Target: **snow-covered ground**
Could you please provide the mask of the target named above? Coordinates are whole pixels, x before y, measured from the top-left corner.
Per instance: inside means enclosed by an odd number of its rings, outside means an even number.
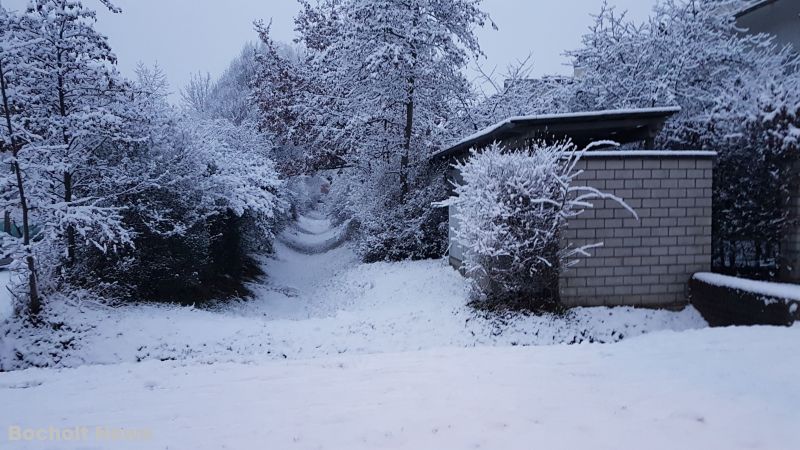
[[[85,441],[75,442],[32,442],[0,440],[0,447],[10,449],[80,448],[161,449],[456,449],[800,449],[800,385],[796,380],[800,369],[800,327],[788,328],[738,328],[656,333],[612,345],[586,344],[569,346],[452,348],[408,353],[333,356],[303,361],[275,361],[258,364],[188,364],[180,362],[150,362],[56,370],[36,369],[0,374],[0,425],[14,430],[45,429],[43,436],[63,428],[86,427]],[[96,427],[105,431],[125,427],[137,440],[119,442],[97,441]]]
[[[0,341],[0,361],[15,369],[14,351],[27,352],[29,363],[57,366],[0,373],[0,448],[19,449],[278,449],[473,448],[501,449],[564,448],[733,449],[737,448],[800,449],[799,420],[800,327],[709,329],[693,309],[677,312],[600,308],[578,309],[566,317],[484,318],[467,307],[467,282],[442,261],[361,264],[346,245],[337,247],[345,228],[331,229],[327,219],[304,217],[281,237],[275,257],[263,260],[269,279],[253,285],[254,299],[207,309],[142,304],[110,309],[93,304],[58,306],[63,322],[48,333]]]
[[[304,217],[281,237],[275,257],[263,260],[268,279],[252,286],[255,298],[209,309],[156,305],[135,305],[112,309],[89,304],[59,308],[58,318],[65,323],[42,338],[40,329],[29,339],[0,341],[0,367],[17,368],[27,365],[12,361],[17,350],[28,355],[29,363],[70,367],[88,364],[110,364],[148,360],[188,360],[200,362],[254,362],[278,358],[302,359],[349,353],[400,352],[449,346],[466,347],[485,345],[536,345],[590,341],[611,342],[653,331],[694,329],[707,325],[694,309],[676,312],[621,308],[579,308],[566,317],[541,317],[483,318],[467,306],[467,282],[443,261],[360,264],[355,254],[345,245],[314,255],[314,249],[327,249],[345,229],[332,229],[327,219],[312,215]],[[282,242],[293,241],[291,248]]]

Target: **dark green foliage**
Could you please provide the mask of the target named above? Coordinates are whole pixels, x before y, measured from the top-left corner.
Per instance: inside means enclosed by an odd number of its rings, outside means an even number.
[[[444,167],[431,165],[423,170],[414,180],[408,197],[402,204],[388,205],[383,214],[375,214],[373,220],[360,224],[358,243],[359,253],[365,262],[391,261],[433,259],[445,256],[447,249],[448,217],[447,209],[434,206],[434,203],[446,200],[448,193]]]
[[[798,182],[797,165],[800,155],[800,106],[795,103],[796,94],[775,87],[769,96],[758,100],[759,112],[745,121],[742,135],[728,140],[730,147],[719,152],[714,175],[713,219],[714,261],[716,268],[724,273],[770,278],[777,276],[781,263],[780,243],[795,223],[790,204],[792,191]]]
[[[104,286],[108,287],[105,297],[125,301],[144,301],[175,302],[183,304],[197,304],[218,299],[248,296],[246,282],[262,274],[259,266],[249,255],[253,249],[247,238],[250,228],[248,216],[238,217],[231,213],[215,216],[197,221],[182,233],[169,234],[154,232],[135,211],[129,211],[126,217],[127,224],[135,231],[134,248],[127,248],[114,252],[103,252],[91,247],[86,249],[82,259],[87,262],[72,270],[72,282],[96,291]]]

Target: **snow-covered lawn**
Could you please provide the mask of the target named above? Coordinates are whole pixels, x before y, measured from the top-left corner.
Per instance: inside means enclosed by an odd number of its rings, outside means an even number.
[[[629,308],[600,308],[578,309],[566,317],[516,317],[505,320],[482,318],[467,306],[467,282],[443,261],[361,264],[346,245],[318,254],[294,250],[278,242],[276,256],[263,261],[268,280],[253,286],[255,299],[208,309],[155,305],[136,305],[111,309],[89,304],[80,307],[61,307],[58,316],[65,324],[42,340],[40,329],[34,338],[11,342],[0,342],[0,367],[13,368],[14,346],[29,354],[40,353],[28,358],[35,363],[71,367],[87,364],[109,364],[147,360],[188,360],[202,362],[251,362],[279,358],[301,359],[348,353],[400,352],[449,346],[466,347],[485,345],[535,345],[589,341],[611,342],[657,330],[681,330],[704,327],[706,323],[693,308],[678,312],[644,310]],[[336,238],[336,230],[331,230],[327,220],[313,216],[303,218],[281,238],[311,248]]]
[[[800,327],[708,329],[694,309],[675,312],[612,308],[577,309],[567,317],[484,318],[467,307],[467,282],[443,261],[361,264],[347,245],[331,249],[342,233],[318,217],[306,217],[283,235],[275,257],[263,260],[269,279],[254,285],[254,299],[207,309],[152,305],[105,308],[89,303],[56,308],[64,323],[52,331],[0,341],[0,362],[15,369],[14,352],[40,353],[26,361],[55,367],[0,373],[0,449],[128,448],[133,449],[364,449],[387,448],[425,449],[464,448],[511,449],[603,448],[658,449],[800,448],[800,436],[794,431],[800,420],[800,358]]]
[[[87,427],[87,440],[80,443],[9,442],[2,436],[0,447],[7,449],[129,448],[134,449],[395,449],[703,449],[800,449],[800,384],[796,381],[800,368],[800,327],[787,328],[738,328],[656,333],[615,344],[586,344],[569,346],[452,348],[408,353],[333,356],[303,361],[275,361],[256,364],[189,364],[178,362],[150,362],[56,370],[36,369],[0,374],[0,425],[27,428]],[[132,442],[97,442],[95,427],[135,429],[145,439]]]

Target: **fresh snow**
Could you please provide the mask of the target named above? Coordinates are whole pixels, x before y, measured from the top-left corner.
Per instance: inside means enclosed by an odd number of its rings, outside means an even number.
[[[322,216],[304,215],[278,239],[275,256],[262,260],[269,279],[253,284],[254,298],[206,309],[159,305],[130,305],[113,309],[90,303],[57,306],[62,324],[49,336],[40,328],[34,336],[0,340],[0,361],[13,367],[14,348],[40,355],[27,363],[55,366],[0,373],[0,447],[15,449],[85,448],[176,449],[265,448],[336,449],[503,448],[791,449],[800,447],[800,438],[794,430],[800,418],[800,389],[794,376],[800,369],[800,360],[786,356],[800,353],[800,326],[710,329],[693,309],[675,312],[619,308],[578,308],[566,317],[515,316],[486,318],[467,307],[467,282],[443,261],[361,264],[347,244],[331,247],[328,242],[343,242],[348,226],[334,227]],[[11,440],[25,430],[62,441]],[[80,442],[62,440],[77,429]]]
[[[255,362],[273,359],[306,359],[338,354],[398,352],[451,346],[536,345],[585,342],[612,342],[654,331],[702,328],[707,324],[692,307],[680,312],[626,308],[579,308],[564,317],[534,316],[484,317],[468,307],[468,282],[443,260],[412,262],[362,264],[346,244],[314,255],[321,234],[337,240],[336,234],[346,232],[346,226],[332,229],[328,220],[311,214],[286,231],[276,244],[276,254],[263,262],[268,279],[252,286],[255,298],[206,308],[144,304],[110,308],[87,303],[79,306],[54,305],[61,326],[51,331],[36,330],[31,336],[0,340],[0,368],[20,368],[31,364],[71,367],[87,364],[111,364],[149,360],[181,360],[203,362]],[[15,348],[28,354],[30,361],[21,364],[14,359]],[[300,252],[282,243],[289,238],[307,247]]]
[[[718,154],[714,151],[679,150],[596,150],[584,152],[581,158],[596,157],[629,157],[633,156],[648,157],[714,157]]]
[[[752,327],[657,333],[612,345],[591,344],[568,346],[438,349],[418,352],[371,355],[339,355],[306,361],[276,361],[257,364],[190,364],[178,362],[151,362],[57,370],[36,369],[0,374],[0,425],[25,428],[88,428],[85,442],[7,442],[4,428],[3,449],[92,448],[201,450],[206,449],[515,449],[754,449],[787,450],[799,448],[800,388],[795,375],[800,372],[800,344],[800,326],[789,328]],[[128,442],[97,441],[96,426],[105,430],[124,428],[145,438]]]
[[[694,275],[694,278],[702,282],[716,286],[731,288],[762,295],[772,297],[776,300],[789,300],[800,301],[800,285],[752,280],[712,273],[699,273]]]

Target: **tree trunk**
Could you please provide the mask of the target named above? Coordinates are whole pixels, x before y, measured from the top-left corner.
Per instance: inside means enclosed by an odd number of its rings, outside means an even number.
[[[11,142],[11,150],[13,158],[12,165],[12,169],[15,175],[20,207],[22,212],[22,230],[26,264],[28,271],[29,303],[29,312],[33,315],[38,315],[41,310],[41,303],[38,290],[38,285],[36,275],[36,265],[31,245],[32,241],[31,236],[31,229],[29,221],[29,208],[25,191],[22,172],[19,166],[18,154],[21,146],[17,139],[14,138],[12,121],[11,120],[11,112],[9,106],[5,76],[2,64],[2,60],[0,60],[0,90],[2,97],[7,130],[9,134]]]
[[[67,239],[67,251],[68,263],[71,264],[75,261],[76,237],[75,228],[71,225],[67,227],[66,235]],[[72,200],[72,174],[69,172],[64,172],[64,176],[63,180],[64,186],[64,199],[67,206]]]
[[[401,201],[404,201],[409,193],[409,168],[411,145],[413,131],[415,79],[412,76],[408,81],[408,99],[406,103],[406,117],[404,135],[403,155],[401,157],[400,166],[401,197]]]
[[[35,267],[35,261],[31,246],[31,237],[29,221],[29,209],[25,193],[22,175],[17,158],[18,150],[16,147],[13,151],[14,155],[14,162],[11,164],[16,175],[17,185],[20,198],[20,206],[22,211],[23,233],[23,243],[26,255],[25,259],[29,274],[28,280],[29,288],[29,312],[34,315],[38,315],[41,310],[41,305],[38,290]]]
[[[59,112],[62,118],[66,118],[68,116],[66,100],[64,76],[61,72],[61,55],[59,52],[57,59],[59,71],[58,80],[58,88]],[[67,246],[67,260],[68,264],[74,263],[76,250],[76,234],[74,226],[68,225],[66,232]],[[63,173],[64,195],[64,200],[68,208],[73,196],[73,190],[72,173],[67,170]],[[62,131],[63,139],[63,143],[65,147],[64,151],[68,154],[70,143],[68,131],[65,126]]]

